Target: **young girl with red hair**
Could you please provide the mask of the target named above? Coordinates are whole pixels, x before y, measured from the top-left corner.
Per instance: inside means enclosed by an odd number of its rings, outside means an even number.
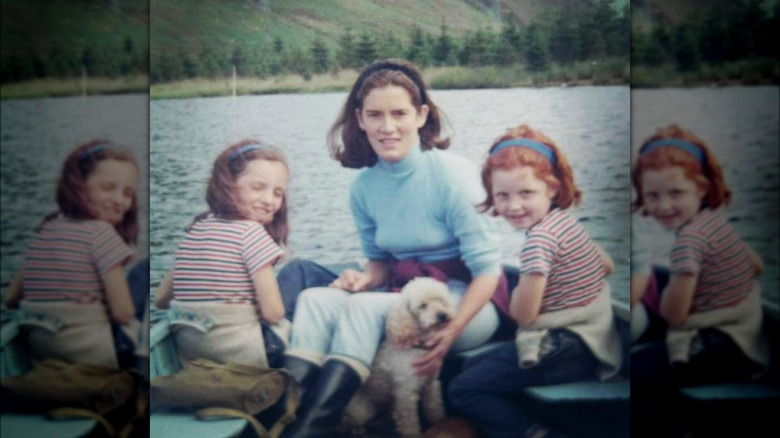
[[[551,139],[524,124],[508,131],[493,144],[482,171],[482,180],[488,196],[482,208],[504,218],[515,228],[528,232],[521,254],[520,279],[510,301],[510,312],[519,325],[515,342],[509,342],[486,354],[469,359],[464,365],[464,371],[454,379],[449,388],[450,401],[488,437],[552,436],[556,433],[540,425],[529,411],[523,407],[517,396],[525,387],[570,382],[585,379],[596,374],[604,380],[617,374],[621,360],[620,344],[612,316],[610,296],[604,277],[613,271],[612,261],[592,240],[567,209],[582,202],[582,194],[575,185],[572,171],[565,157]]]
[[[714,330],[733,341],[718,344],[730,344],[730,357],[745,359],[742,367],[731,368],[730,372],[752,370],[766,366],[768,358],[761,337],[761,310],[759,285],[754,278],[763,271],[763,262],[739,236],[734,228],[717,210],[730,203],[731,193],[725,183],[722,170],[716,158],[699,138],[675,124],[660,130],[643,144],[631,175],[637,192],[634,207],[651,216],[665,228],[676,231],[676,239],[671,254],[670,281],[662,295],[659,308],[661,315],[668,323],[667,348],[669,363],[677,365],[697,365],[696,353],[707,346],[701,344],[702,336],[709,337]],[[694,378],[701,379],[704,374],[697,372]]]
[[[669,325],[666,341],[667,359],[671,365],[677,365],[674,378],[688,383],[714,381],[724,378],[748,378],[768,365],[767,348],[761,330],[761,293],[755,277],[763,272],[763,263],[753,250],[741,239],[732,225],[717,210],[731,202],[731,192],[726,185],[720,165],[701,139],[674,124],[660,130],[643,144],[631,175],[637,195],[634,207],[651,216],[667,229],[676,231],[677,235],[672,251],[669,284],[661,295],[660,313]],[[729,360],[729,367],[711,367],[712,361],[703,359],[716,353]]]
[[[654,399],[667,385],[716,383],[726,381],[745,381],[759,375],[768,366],[769,358],[768,346],[762,330],[761,292],[755,278],[764,269],[761,260],[741,238],[731,224],[717,210],[730,203],[731,196],[718,161],[701,139],[676,125],[671,125],[660,130],[643,143],[632,171],[632,181],[636,190],[634,208],[651,217],[665,228],[676,232],[676,239],[670,255],[670,276],[668,284],[662,292],[659,307],[660,316],[668,323],[666,342],[642,350],[641,354],[632,354],[632,389],[636,385],[638,402],[652,395]]]

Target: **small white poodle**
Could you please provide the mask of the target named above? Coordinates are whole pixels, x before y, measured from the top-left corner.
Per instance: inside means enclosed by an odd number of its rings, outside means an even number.
[[[421,431],[418,404],[422,400],[423,413],[433,425],[446,417],[439,378],[422,378],[416,375],[412,363],[429,352],[424,345],[432,334],[447,324],[455,314],[455,306],[451,300],[446,284],[431,278],[414,278],[401,291],[401,299],[388,315],[386,323],[386,339],[381,345],[372,365],[370,377],[350,402],[345,411],[343,426],[354,434],[364,434],[366,424],[388,408],[392,408],[392,415],[397,432],[402,437],[420,437]]]

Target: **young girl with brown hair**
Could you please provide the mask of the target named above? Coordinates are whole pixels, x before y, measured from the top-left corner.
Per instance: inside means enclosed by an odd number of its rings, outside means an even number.
[[[176,253],[174,267],[163,280],[156,294],[157,308],[172,308],[172,324],[177,327],[175,334],[179,356],[184,362],[206,357],[218,362],[234,362],[260,366],[269,366],[262,335],[261,320],[273,324],[283,324],[285,311],[273,268],[283,255],[288,233],[287,210],[287,192],[289,169],[283,156],[278,149],[255,140],[244,140],[226,148],[215,160],[206,195],[209,211],[196,217]]]
[[[140,328],[134,302],[145,303],[145,296],[139,300],[132,297],[123,267],[133,257],[138,231],[136,189],[138,182],[138,168],[134,157],[125,149],[106,140],[93,140],[76,148],[65,160],[56,193],[58,211],[47,216],[39,227],[27,251],[22,271],[15,278],[8,292],[6,303],[9,308],[22,307],[22,324],[26,329],[27,339],[33,359],[57,358],[73,362],[81,362],[113,366],[132,366],[132,351],[127,361],[118,359],[113,337],[121,334],[112,335],[111,323],[121,326],[129,342],[136,343]]]

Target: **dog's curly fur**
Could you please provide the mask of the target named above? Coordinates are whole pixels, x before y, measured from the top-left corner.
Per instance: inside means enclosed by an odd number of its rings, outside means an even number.
[[[422,402],[423,412],[429,422],[434,424],[444,419],[445,413],[439,378],[422,378],[416,375],[412,363],[429,352],[423,347],[430,336],[452,319],[455,313],[455,307],[450,299],[448,288],[444,283],[430,278],[415,278],[401,290],[401,299],[388,315],[386,323],[386,338],[380,347],[371,368],[371,375],[346,408],[343,423],[344,428],[358,435],[365,433],[366,424],[384,410],[392,407],[392,415],[397,432],[401,437],[418,437],[422,434],[418,412],[418,402]]]

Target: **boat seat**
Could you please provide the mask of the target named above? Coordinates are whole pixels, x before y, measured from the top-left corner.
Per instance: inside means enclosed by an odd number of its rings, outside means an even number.
[[[580,403],[614,401],[628,401],[630,397],[630,383],[628,379],[622,379],[614,381],[608,382],[603,382],[596,380],[575,382],[564,384],[530,387],[524,390],[525,394],[533,400],[544,404],[555,403]]]
[[[751,401],[770,400],[775,401],[780,399],[780,383],[727,383],[690,387],[683,387],[678,390],[686,398],[697,401]]]
[[[42,415],[30,414],[24,414],[8,412],[0,415],[0,436],[7,437],[20,437],[24,436],[33,437],[52,437],[71,438],[84,437],[96,427],[97,421],[93,419],[86,419],[80,418],[51,420]]]
[[[617,302],[612,304],[623,354],[622,364],[619,377],[613,381],[603,382],[595,378],[588,380],[562,384],[529,387],[524,390],[524,394],[535,402],[541,404],[563,404],[568,403],[589,404],[593,405],[619,403],[627,406],[630,399],[630,381],[628,377],[629,362],[629,355],[631,351],[628,320],[630,321],[629,309],[627,304]]]
[[[232,419],[200,420],[192,413],[154,412],[150,418],[150,436],[168,437],[169,436],[180,436],[190,438],[226,438],[239,436],[243,430],[247,427],[248,421],[241,419]]]

